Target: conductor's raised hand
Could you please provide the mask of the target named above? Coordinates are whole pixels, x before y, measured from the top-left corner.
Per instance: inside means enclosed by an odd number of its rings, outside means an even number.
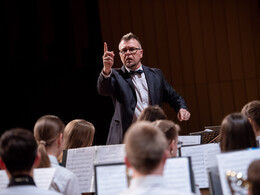
[[[104,43],[104,54],[102,58],[103,58],[103,73],[107,75],[110,74],[112,67],[114,63],[114,52],[112,51],[108,51],[107,43],[105,41]]]
[[[181,121],[185,121],[189,120],[190,116],[190,112],[188,110],[181,108],[178,113],[177,116],[178,120]]]

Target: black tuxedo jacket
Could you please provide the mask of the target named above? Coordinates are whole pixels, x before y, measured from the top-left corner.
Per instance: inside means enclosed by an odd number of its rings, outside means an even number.
[[[132,122],[137,101],[134,84],[133,83],[131,77],[125,68],[125,65],[120,68],[113,68],[111,76],[109,78],[105,78],[101,72],[97,82],[97,89],[99,94],[105,96],[111,96],[114,106],[114,112],[110,126],[109,132],[107,140],[107,144],[119,144],[123,143],[123,138],[126,131],[128,129]],[[163,101],[167,103],[178,113],[179,109],[181,108],[188,109],[184,100],[174,89],[166,80],[162,73],[160,69],[154,68],[150,68],[146,66],[142,65],[146,79],[148,87],[148,91],[151,105],[157,105],[162,106]]]

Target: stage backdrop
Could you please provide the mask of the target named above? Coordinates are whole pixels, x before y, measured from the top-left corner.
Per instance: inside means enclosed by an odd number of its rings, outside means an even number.
[[[101,96],[97,93],[96,86],[97,78],[102,68],[103,42],[107,41],[109,50],[116,52],[115,67],[121,66],[118,54],[118,42],[122,35],[129,32],[133,32],[140,37],[144,51],[143,63],[148,66],[160,68],[167,79],[186,100],[192,114],[190,121],[180,123],[182,128],[181,134],[187,134],[191,132],[203,130],[206,125],[219,125],[224,116],[232,112],[240,111],[243,105],[249,101],[260,98],[260,20],[259,1],[255,0],[107,0],[32,0],[25,1],[16,0],[4,0],[0,2],[1,24],[1,75],[0,79],[1,99],[1,119],[0,132],[15,127],[24,127],[32,130],[37,119],[44,114],[54,114],[58,116],[66,123],[77,118],[83,118],[93,123],[96,128],[94,144],[99,145],[105,144],[110,122],[113,112],[113,106],[110,98]],[[169,118],[177,122],[176,113],[167,105],[163,105]]]
[[[204,126],[215,125],[220,125],[222,118],[231,112],[239,112],[244,104],[255,99],[260,99],[260,16],[259,1],[255,0],[151,0],[130,0],[126,1],[116,0],[99,0],[99,8],[102,37],[108,44],[109,50],[114,50],[118,55],[118,42],[123,34],[132,32],[138,36],[141,40],[144,51],[143,64],[148,66],[160,68],[168,80],[174,87],[186,100],[191,112],[191,119],[187,122],[181,123],[182,129],[181,134],[203,130]],[[169,106],[164,105],[168,116],[173,120],[177,121],[175,112]],[[120,67],[121,65],[117,54],[116,62],[116,66]]]

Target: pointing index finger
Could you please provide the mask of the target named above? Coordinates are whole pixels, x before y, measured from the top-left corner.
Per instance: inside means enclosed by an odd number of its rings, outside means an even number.
[[[105,41],[104,44],[104,55],[108,50],[107,43]]]

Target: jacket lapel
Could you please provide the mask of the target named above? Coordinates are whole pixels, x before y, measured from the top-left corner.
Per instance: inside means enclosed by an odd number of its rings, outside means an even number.
[[[142,65],[146,79],[147,85],[148,87],[148,91],[150,100],[150,104],[152,105],[154,104],[154,100],[155,99],[151,98],[156,96],[154,88],[154,83],[155,83],[157,82],[153,82],[153,78],[152,75],[154,75],[150,72],[149,68],[143,65]]]
[[[129,75],[124,65],[121,67],[121,69],[124,75],[125,79],[129,84],[134,92],[135,92],[135,88],[133,83],[132,80],[131,76]]]

